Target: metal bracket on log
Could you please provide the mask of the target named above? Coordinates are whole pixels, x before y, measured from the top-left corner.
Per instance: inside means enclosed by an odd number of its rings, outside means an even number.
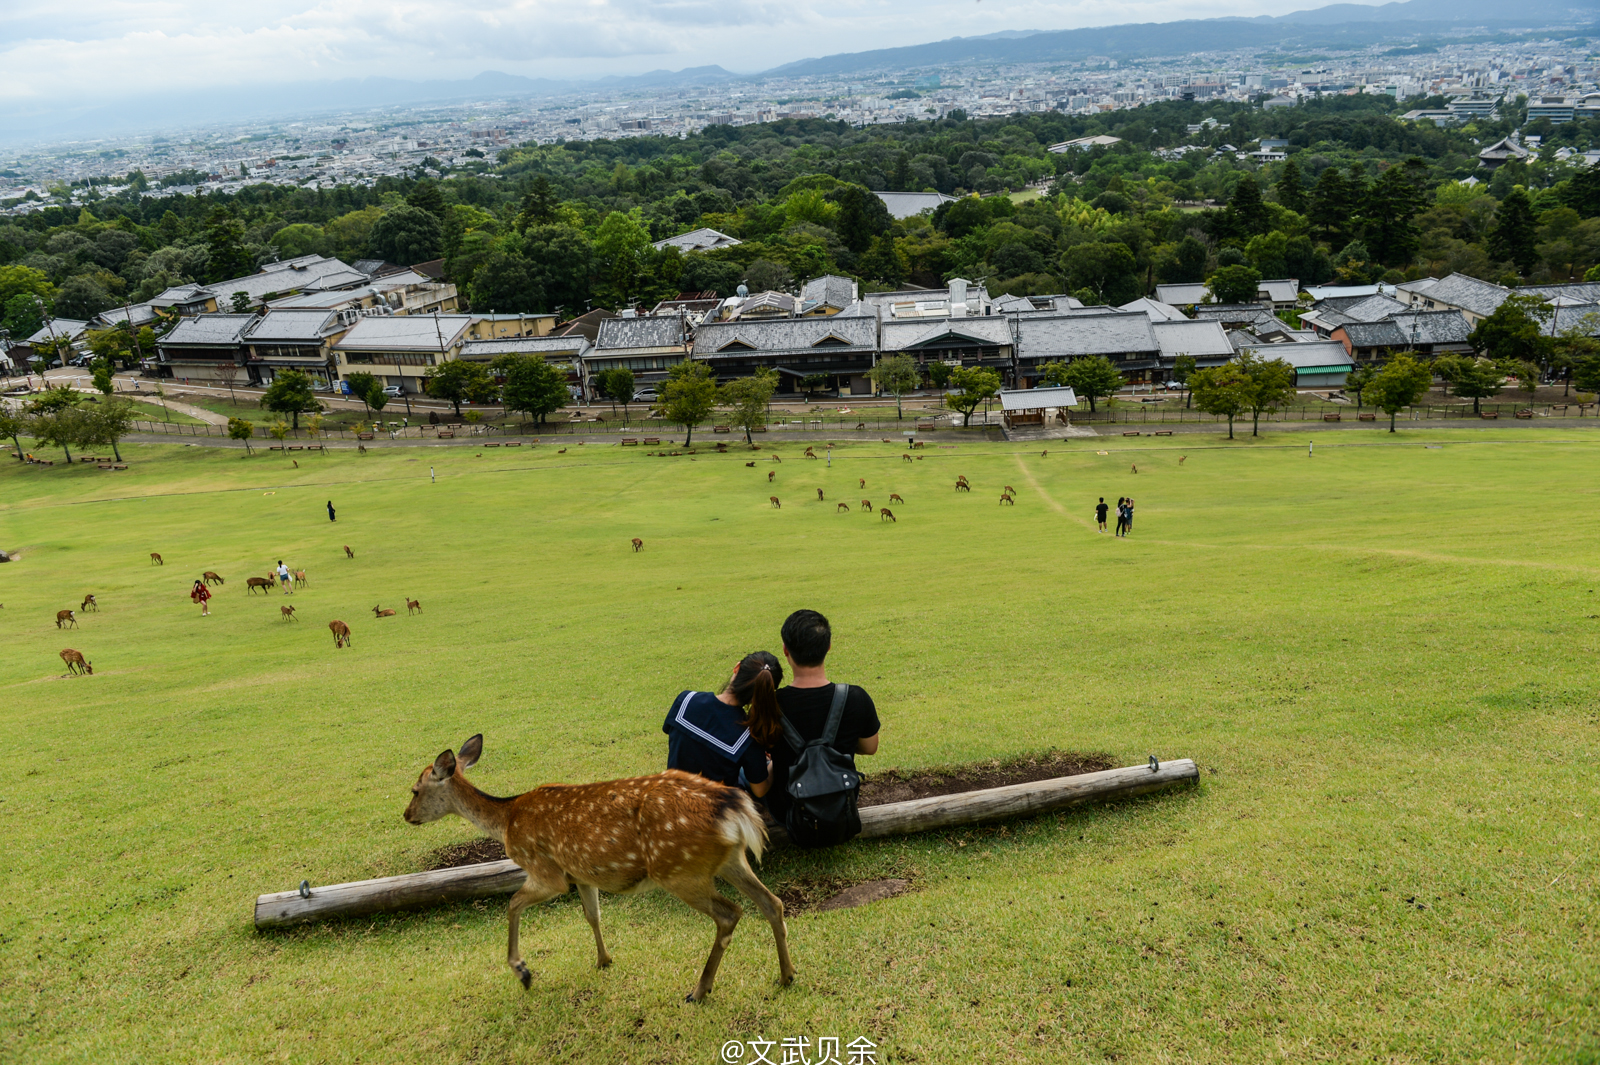
[[[1149,764],[861,808],[862,838],[874,838],[1030,816],[1089,802],[1128,798],[1199,780],[1198,768],[1190,758],[1158,763]],[[428,907],[454,901],[511,894],[522,886],[526,874],[513,860],[505,860],[319,887],[264,894],[256,900],[254,918],[257,930],[280,928],[314,921]],[[774,844],[783,840],[781,830],[774,833]]]

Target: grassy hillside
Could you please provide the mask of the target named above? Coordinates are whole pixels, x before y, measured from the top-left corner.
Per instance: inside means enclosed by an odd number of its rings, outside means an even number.
[[[0,820],[10,857],[0,872],[0,1058],[10,1061],[714,1061],[725,1040],[868,1036],[886,1061],[1592,1060],[1600,1051],[1595,940],[1600,544],[1593,433],[1430,432],[1329,440],[1277,434],[1231,447],[1123,451],[1106,439],[1029,449],[967,443],[907,464],[895,445],[847,445],[827,465],[781,443],[758,452],[659,458],[611,447],[338,451],[308,461],[195,448],[128,446],[129,472],[0,464],[0,546],[22,557],[0,568]],[[574,896],[529,911],[522,946],[535,980],[525,993],[504,966],[504,908],[498,901],[264,935],[249,924],[256,893],[423,869],[434,849],[475,835],[457,819],[415,829],[400,819],[416,774],[438,751],[482,730],[486,755],[471,776],[489,792],[652,772],[663,766],[662,717],[677,691],[717,684],[740,653],[777,646],[781,618],[801,605],[826,612],[836,629],[830,674],[868,687],[884,721],[882,749],[863,769],[915,768],[1057,749],[1111,753],[1121,765],[1187,755],[1203,766],[1198,789],[1020,823],[771,856],[761,874],[774,887],[820,877],[909,876],[913,893],[863,908],[791,919],[796,985],[779,991],[770,935],[751,906],[704,1008],[680,1003],[711,944],[711,923],[664,894],[603,902],[614,968],[600,973]],[[1131,492],[1139,505],[1132,539],[1094,532],[1091,505]],[[291,598],[244,590],[281,557],[311,582]],[[227,577],[206,619],[185,594],[205,569]],[[52,619],[89,591],[103,606],[63,634]],[[61,647],[82,649],[96,675],[62,679]],[[903,494],[892,525],[858,508]],[[348,621],[354,647],[336,652],[326,624]]]

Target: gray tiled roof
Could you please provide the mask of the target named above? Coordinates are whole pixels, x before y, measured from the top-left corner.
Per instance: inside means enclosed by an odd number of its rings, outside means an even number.
[[[1374,295],[1342,309],[1342,314],[1352,321],[1367,322],[1377,321],[1396,313],[1402,313],[1410,309],[1408,304],[1383,295]]]
[[[742,243],[739,239],[710,228],[699,228],[689,232],[654,242],[653,247],[659,250],[669,247],[674,247],[685,253],[700,250],[706,250],[737,246]]]
[[[88,322],[79,320],[55,318],[26,339],[26,343],[33,345],[41,343],[48,343],[53,336],[57,338],[65,337],[72,338],[82,335],[88,327]]]
[[[1553,323],[1548,328],[1558,333],[1570,328],[1580,328],[1589,335],[1594,336],[1600,335],[1600,303],[1589,303],[1561,306],[1557,308]]]
[[[338,331],[342,324],[335,312],[324,309],[301,310],[297,309],[274,309],[257,321],[255,325],[249,328],[246,335],[251,342],[319,342],[330,334]]]
[[[1014,342],[1010,322],[1006,317],[987,316],[978,317],[887,320],[882,324],[882,351],[892,352],[912,349],[949,338],[957,344],[967,341],[988,346],[1011,346]]]
[[[1571,300],[1586,303],[1600,303],[1600,282],[1575,282],[1577,283],[1520,286],[1515,290],[1519,294],[1538,295],[1552,301],[1562,297]]]
[[[1437,303],[1464,309],[1485,317],[1493,313],[1512,291],[1505,287],[1477,279],[1461,273],[1453,273],[1425,291],[1424,297]]]
[[[161,346],[194,345],[228,345],[240,342],[243,332],[255,319],[255,315],[217,313],[183,318],[157,343]]]
[[[244,292],[255,302],[269,293],[287,293],[294,290],[311,288],[326,289],[368,282],[368,277],[339,260],[312,255],[265,265],[257,274],[214,283],[203,287],[217,298],[219,306],[227,305],[235,293]]]
[[[341,350],[402,350],[411,349],[436,352],[441,350],[441,334],[444,348],[448,348],[465,332],[473,319],[468,315],[417,315],[400,316],[362,317],[334,346]]]
[[[1149,318],[1143,314],[1111,313],[1096,315],[1021,316],[1018,320],[1018,353],[1021,358],[1041,360],[1082,356],[1142,353],[1156,354],[1161,347],[1155,338]]]
[[[1299,285],[1296,279],[1271,279],[1259,281],[1259,288],[1266,291],[1269,299],[1277,303],[1292,303],[1297,300],[1299,292]]]
[[[877,339],[876,320],[869,316],[832,316],[823,317],[746,320],[704,324],[697,330],[694,343],[694,355],[701,358],[746,356],[752,352],[744,348],[724,350],[729,344],[741,343],[760,353],[776,353],[808,351],[830,336],[843,340],[845,344],[825,344],[822,351],[870,351],[875,349]]]
[[[1163,284],[1156,287],[1156,301],[1175,306],[1181,305],[1200,304],[1210,291],[1205,283],[1179,283],[1177,284]]]
[[[1340,327],[1353,346],[1359,348],[1380,347],[1403,348],[1413,344],[1434,346],[1466,344],[1472,328],[1460,310],[1426,312],[1396,314],[1379,321],[1346,323]]]
[[[580,357],[592,347],[586,338],[580,334],[569,336],[521,337],[509,337],[468,341],[463,344],[459,356],[464,359],[479,360],[490,359],[503,354],[524,354],[546,356],[550,355]]]
[[[1130,312],[1144,313],[1153,321],[1170,321],[1185,320],[1185,316],[1175,307],[1148,297],[1142,297],[1129,303],[1122,305],[1117,309]]]
[[[884,203],[890,215],[897,220],[914,216],[925,210],[936,208],[942,203],[950,201],[956,198],[939,193],[905,192],[880,192],[875,193]]]
[[[598,353],[621,349],[643,349],[682,348],[684,344],[684,324],[678,315],[660,317],[612,318],[601,320],[595,347]]]
[[[1312,341],[1314,342],[1261,345],[1253,349],[1265,360],[1281,359],[1297,370],[1314,367],[1353,366],[1353,360],[1338,341]]]
[[[1219,356],[1230,356],[1234,350],[1220,323],[1214,320],[1153,321],[1151,328],[1164,358],[1173,358],[1185,354],[1201,359]]]
[[[806,282],[801,291],[801,299],[806,302],[842,309],[851,305],[857,299],[857,285],[852,279],[831,274],[819,277]]]
[[[1284,323],[1269,311],[1255,303],[1243,305],[1200,305],[1195,308],[1196,320],[1213,320],[1226,323],[1242,323],[1252,329],[1269,329],[1282,326]]]

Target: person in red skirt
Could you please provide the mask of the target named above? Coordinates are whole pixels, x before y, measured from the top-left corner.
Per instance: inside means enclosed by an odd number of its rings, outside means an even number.
[[[202,616],[209,616],[208,602],[212,594],[202,580],[196,580],[191,591],[191,599],[202,607]]]

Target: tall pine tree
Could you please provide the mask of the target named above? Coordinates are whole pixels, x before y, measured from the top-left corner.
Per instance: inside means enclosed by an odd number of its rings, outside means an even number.
[[[1524,277],[1531,272],[1538,259],[1535,247],[1536,227],[1530,199],[1525,188],[1517,184],[1496,208],[1494,223],[1486,239],[1487,250],[1493,259],[1512,262]]]
[[[1310,198],[1309,217],[1318,234],[1332,246],[1341,248],[1351,237],[1353,205],[1350,188],[1344,177],[1336,167],[1329,167],[1321,173]]]
[[[1309,203],[1302,175],[1294,159],[1287,159],[1284,164],[1276,186],[1278,201],[1281,205],[1302,215],[1307,214]]]

